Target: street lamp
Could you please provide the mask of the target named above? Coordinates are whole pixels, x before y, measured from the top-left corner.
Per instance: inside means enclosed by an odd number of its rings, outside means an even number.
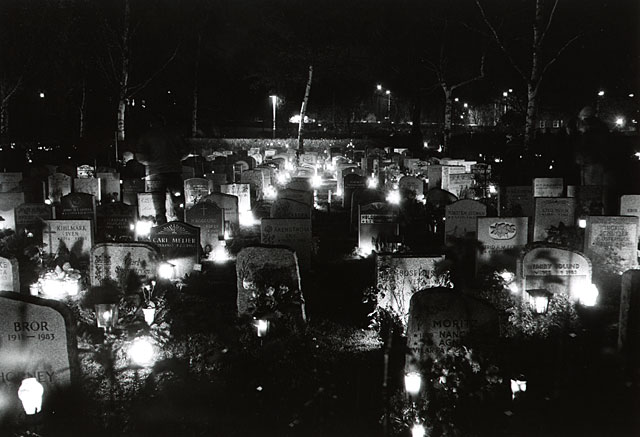
[[[381,91],[382,89],[382,85],[378,84],[377,85],[376,87],[378,91]]]
[[[276,133],[276,116],[277,96],[275,95],[271,95],[270,97],[272,101],[272,111],[273,115],[272,120],[272,138],[275,139]]]

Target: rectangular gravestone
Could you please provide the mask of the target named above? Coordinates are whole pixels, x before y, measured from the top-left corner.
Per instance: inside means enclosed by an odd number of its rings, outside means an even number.
[[[303,190],[298,190],[287,188],[278,191],[277,199],[283,199],[290,200],[305,204],[309,206],[310,209],[313,205],[313,194],[311,191]]]
[[[237,196],[221,193],[212,193],[204,198],[203,201],[213,203],[224,211],[224,216],[225,224],[224,226],[226,238],[233,238],[239,233],[239,223],[238,200]]]
[[[564,193],[564,182],[562,178],[533,178],[533,197],[562,197]]]
[[[359,207],[358,219],[358,247],[364,253],[370,253],[375,250],[380,251],[380,247],[385,245],[385,243],[395,241],[399,234],[399,229],[398,210],[385,203],[379,202],[369,204]]]
[[[343,208],[347,211],[351,210],[351,199],[353,192],[360,188],[364,188],[366,185],[366,179],[358,174],[352,173],[344,176],[343,185],[343,200],[342,204]]]
[[[174,265],[175,278],[180,278],[192,273],[194,266],[200,262],[200,229],[186,223],[174,221],[151,228],[150,237],[150,242],[154,244],[159,248],[164,260]]]
[[[275,290],[285,289],[288,295],[293,297],[296,303],[280,310],[294,311],[295,320],[306,321],[305,309],[300,280],[300,275],[296,253],[291,249],[279,247],[245,247],[238,253],[236,264],[237,292],[237,309],[240,316],[248,315],[253,316],[255,309],[255,299],[265,297],[271,287]]]
[[[25,202],[24,197],[24,193],[20,192],[13,192],[9,193],[0,193],[0,219],[0,229],[11,229],[16,230],[15,217],[15,208]]]
[[[400,317],[405,327],[408,321],[409,311],[409,303],[412,295],[421,290],[440,285],[436,272],[436,266],[445,260],[445,256],[418,256],[395,254],[377,254],[376,259],[376,282],[378,289],[384,291],[384,298],[378,301],[378,306],[391,311]]]
[[[41,241],[43,224],[43,221],[53,219],[53,210],[52,206],[46,204],[32,203],[25,203],[15,207],[14,214],[17,234],[29,233],[33,234],[37,241]]]
[[[89,220],[46,220],[43,230],[43,242],[45,252],[54,255],[58,253],[61,249],[67,250],[71,254],[72,264],[73,267],[88,265],[90,248],[93,246],[93,235],[92,222]]]
[[[25,197],[25,202],[30,203],[43,203],[47,199],[46,192],[45,181],[37,178],[30,178],[32,177],[21,180],[22,187]]]
[[[597,185],[575,186],[567,186],[567,197],[572,197],[577,199],[577,207],[576,214],[580,217],[585,217],[589,215],[602,215],[604,211],[604,193],[603,186]]]
[[[336,175],[337,186],[337,190],[340,194],[344,193],[344,177],[349,174],[356,174],[362,176],[362,171],[355,164],[349,163],[345,163],[337,166]]]
[[[476,183],[474,173],[454,173],[448,175],[446,181],[443,176],[442,185],[443,189],[448,191],[460,198],[469,198],[473,196],[473,189]]]
[[[534,213],[534,205],[533,190],[532,186],[507,186],[499,190],[498,205],[499,216],[514,217],[520,216],[533,217]]]
[[[284,198],[279,198],[273,202],[270,209],[270,218],[282,218],[305,219],[311,219],[311,208],[308,204]]]
[[[19,270],[18,261],[13,258],[0,257],[0,291],[20,292]]]
[[[227,174],[223,172],[224,173],[207,173],[204,177],[212,183],[212,188],[213,192],[219,192],[219,189],[220,185],[223,185],[228,183],[228,179]]]
[[[72,178],[64,173],[54,173],[48,177],[48,198],[54,203],[59,203],[61,197],[70,193],[71,193],[72,183]]]
[[[10,410],[12,401],[16,404],[15,408],[23,411],[16,394],[23,379],[31,377],[43,385],[45,406],[50,395],[57,390],[68,388],[80,378],[75,328],[75,322],[69,309],[59,302],[15,293],[0,292],[0,336],[2,343],[0,350],[0,398],[4,399],[3,409]]]
[[[439,287],[424,290],[416,293],[411,297],[407,330],[407,343],[408,355],[405,362],[405,372],[414,371],[422,369],[424,364],[433,360],[442,359],[450,350],[464,346],[468,346],[478,351],[496,341],[499,335],[499,324],[497,312],[493,307],[485,302],[463,294],[456,290]]]
[[[18,191],[22,191],[22,184],[23,176],[21,172],[0,172],[0,193],[14,192]]]
[[[127,204],[132,205],[138,205],[138,193],[145,193],[145,181],[141,179],[125,179],[122,183],[122,201]]]
[[[95,224],[95,215],[96,209],[95,198],[93,195],[85,193],[71,193],[60,198],[59,213],[55,216],[61,219],[83,219],[92,220]]]
[[[312,236],[312,225],[310,219],[287,219],[263,218],[261,221],[261,244],[280,245],[289,247],[296,252],[299,262],[300,267],[305,270],[309,269],[311,262]]]
[[[206,255],[222,244],[221,241],[224,241],[225,229],[224,223],[225,219],[224,210],[214,203],[210,202],[202,201],[186,211],[185,214],[187,223],[200,228],[200,239]]]
[[[638,217],[639,222],[638,223],[640,228],[640,195],[622,195],[620,201],[620,216],[633,216]],[[639,239],[640,237],[640,231],[639,232]]]
[[[120,173],[114,172],[103,172],[97,173],[97,177],[100,179],[101,193],[101,199],[103,203],[116,202],[121,200],[121,188]]]
[[[408,191],[414,193],[415,198],[419,198],[420,196],[424,196],[424,181],[421,179],[414,176],[404,176],[399,179],[398,184],[400,191]]]
[[[165,194],[158,192],[150,192],[148,193],[138,193],[137,196],[138,217],[142,220],[142,219],[149,220],[155,220],[157,213],[157,206],[165,200]]]
[[[479,241],[483,246],[483,251],[478,255],[477,262],[477,267],[487,266],[494,267],[497,269],[506,268],[511,271],[515,271],[516,266],[520,251],[528,242],[528,217],[479,217],[477,224],[477,237]]]
[[[251,203],[250,188],[249,184],[239,183],[232,184],[225,184],[220,186],[221,193],[233,195],[238,197],[238,206],[239,214],[251,210]]]
[[[241,177],[241,183],[245,183],[250,185],[250,189],[252,196],[256,199],[260,200],[262,199],[265,186],[264,174],[261,170],[257,169],[253,169],[242,172]]]
[[[483,217],[487,215],[487,206],[478,201],[469,199],[462,199],[445,206],[445,243],[451,241],[451,238],[470,238],[475,239],[477,234],[477,217]]]
[[[97,202],[100,202],[102,194],[101,189],[101,179],[95,178],[75,178],[73,185],[73,191],[76,193],[83,193],[90,194],[94,196]]]
[[[96,170],[95,167],[87,164],[83,165],[81,165],[77,167],[76,173],[78,178],[94,178]]]
[[[137,208],[133,205],[128,205],[121,202],[113,202],[104,204],[96,208],[96,242],[130,242],[135,240],[135,226],[137,222]]]
[[[588,216],[584,242],[584,252],[590,259],[594,266],[609,272],[621,274],[627,270],[637,268],[638,222],[637,216]]]
[[[212,183],[208,179],[200,178],[192,178],[184,181],[185,205],[185,210],[186,210],[192,207],[206,196],[212,192]]]
[[[590,260],[581,253],[563,248],[539,244],[524,253],[518,262],[517,271],[517,276],[523,296],[527,290],[538,289],[545,289],[554,294],[558,293],[566,295],[574,302],[578,300],[582,291],[592,284],[592,269]]]
[[[91,252],[89,276],[90,284],[94,286],[102,285],[109,282],[114,283],[118,286],[119,276],[122,272],[128,271],[136,275],[141,282],[145,283],[152,279],[156,278],[158,266],[161,256],[157,248],[150,244],[137,242],[131,242],[129,243],[103,243],[97,244],[92,248]],[[128,277],[123,279],[127,281]]]
[[[553,234],[553,228],[558,229],[561,224],[565,227],[574,227],[576,224],[575,216],[576,206],[576,202],[574,198],[565,198],[555,197],[556,198],[536,197],[535,202],[533,241],[544,241]]]

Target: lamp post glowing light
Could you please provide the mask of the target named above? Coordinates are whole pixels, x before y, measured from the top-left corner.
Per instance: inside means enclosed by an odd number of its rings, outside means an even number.
[[[34,415],[41,411],[44,388],[35,378],[25,378],[22,382],[18,390],[18,396],[27,415]]]
[[[272,101],[272,138],[275,139],[276,133],[276,116],[277,96],[275,95],[271,95],[270,97]]]

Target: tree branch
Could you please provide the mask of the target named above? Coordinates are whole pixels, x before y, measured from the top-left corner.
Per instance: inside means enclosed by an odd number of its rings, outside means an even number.
[[[555,0],[554,4],[548,19],[546,26],[539,39],[539,42],[540,46],[542,45],[546,35],[550,27],[554,17],[557,7],[559,3],[559,0]]]
[[[550,60],[546,64],[543,68],[540,74],[540,78],[536,84],[536,88],[538,87],[543,78],[545,73],[553,63],[555,63],[560,55],[565,50],[575,41],[583,35],[579,34],[570,39],[557,51],[555,56]]]
[[[24,76],[20,76],[16,81],[14,85],[10,89],[7,93],[3,95],[2,101],[2,105],[6,104],[17,91],[20,87],[22,85],[23,77]]]
[[[527,76],[525,75],[523,70],[519,67],[511,55],[506,48],[498,34],[496,30],[489,20],[479,0],[475,0],[483,19],[485,23],[488,27],[492,34],[494,39],[498,45],[501,50],[505,55],[515,70],[519,73],[523,80],[528,80]]]
[[[129,86],[126,92],[128,98],[132,97],[140,91],[144,89],[152,81],[173,61],[177,54],[179,49],[180,45],[177,45],[174,51],[171,55],[162,66],[161,66],[144,81],[139,84],[135,85]]]
[[[481,60],[480,70],[480,74],[474,77],[451,86],[452,91],[460,87],[464,86],[468,84],[484,78],[485,74],[485,60],[486,54],[483,54]]]

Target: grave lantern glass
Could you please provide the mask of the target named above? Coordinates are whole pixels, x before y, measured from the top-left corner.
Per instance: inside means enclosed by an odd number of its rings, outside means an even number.
[[[99,328],[103,328],[107,332],[109,332],[116,326],[118,318],[118,307],[116,303],[109,303],[105,304],[96,304],[95,307],[97,325]]]
[[[153,324],[155,317],[155,313],[156,309],[154,308],[143,308],[142,310],[145,322],[150,326]]]
[[[412,437],[424,437],[426,432],[425,428],[422,424],[416,423],[415,423],[411,429],[411,433]]]
[[[260,319],[259,319],[255,321],[255,325],[257,332],[257,336],[260,337],[265,337],[268,331],[269,327],[270,324],[268,320]]]
[[[149,338],[145,337],[137,337],[131,344],[128,349],[128,355],[131,362],[134,366],[147,367],[153,365],[155,358],[155,353],[154,348]]]
[[[172,264],[168,262],[162,262],[158,267],[158,276],[162,279],[166,280],[170,280],[174,278],[174,269],[176,267]]]
[[[529,303],[536,314],[543,314],[547,313],[549,301],[552,293],[545,289],[531,289],[526,291],[529,299]]]
[[[578,298],[581,305],[588,307],[592,307],[596,305],[599,293],[598,289],[595,284],[592,283],[580,288]]]
[[[22,382],[18,390],[18,396],[27,415],[34,415],[41,411],[42,401],[44,390],[43,386],[34,378],[25,378]]]
[[[416,397],[419,393],[421,388],[422,378],[419,372],[410,372],[405,375],[404,380],[405,388],[406,392],[412,397]]]
[[[516,395],[526,392],[527,386],[527,381],[523,379],[510,379],[511,383],[512,399],[515,399]]]

